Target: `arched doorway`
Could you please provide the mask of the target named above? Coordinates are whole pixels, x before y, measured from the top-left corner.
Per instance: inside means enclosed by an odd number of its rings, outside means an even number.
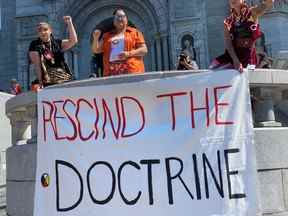
[[[110,17],[115,9],[119,7],[123,8],[128,16],[128,18],[144,35],[147,46],[149,51],[147,55],[144,59],[145,63],[146,71],[156,71],[156,57],[154,45],[155,43],[155,36],[159,30],[159,26],[156,13],[149,7],[145,7],[136,1],[130,1],[126,0],[118,1],[104,1],[88,1],[91,3],[86,4],[84,8],[79,7],[79,11],[75,10],[72,15],[77,29],[79,39],[79,43],[74,52],[77,52],[78,68],[79,73],[78,74],[78,78],[87,78],[90,73],[90,61],[92,53],[90,46],[90,41],[91,33],[95,27],[97,23],[101,22],[101,21]]]

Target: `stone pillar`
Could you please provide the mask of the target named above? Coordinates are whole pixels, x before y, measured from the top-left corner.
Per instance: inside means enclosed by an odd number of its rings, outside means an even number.
[[[275,118],[274,107],[274,90],[273,88],[263,87],[259,87],[252,90],[251,90],[253,97],[252,96],[254,113],[254,118],[256,126],[261,127],[281,127],[282,125],[281,123],[277,122]]]
[[[156,39],[156,44],[157,60],[157,69],[158,71],[162,71],[163,68],[162,63],[162,56],[161,43],[161,39],[162,38],[158,37]]]
[[[286,89],[282,91],[282,97],[280,102],[277,107],[278,109],[288,117],[288,89]]]
[[[6,171],[7,193],[6,197],[7,203],[7,215],[16,216],[33,215],[34,203],[35,173],[36,175],[37,144],[37,98],[35,93],[30,92],[28,93],[23,93],[22,95],[14,97],[7,101],[6,106],[6,114],[10,120],[12,128],[12,146],[7,149],[6,153],[7,167]]]
[[[163,50],[164,64],[164,70],[169,70],[169,52],[168,43],[168,39],[167,35],[162,35],[161,39],[162,43]]]
[[[27,144],[37,144],[37,136],[38,124],[37,107],[36,105],[31,105],[27,107],[27,115],[31,122],[31,136],[30,134],[31,139],[28,140]]]
[[[152,53],[151,54],[152,71],[156,71],[157,70],[156,65],[156,60],[157,56],[156,58],[155,47],[155,43],[154,40],[151,44],[150,48],[148,52]]]
[[[31,137],[31,121],[27,118],[26,113],[26,109],[23,109],[23,111],[18,110],[10,113],[9,114],[8,116],[10,120],[12,131],[12,145],[19,145],[26,144],[27,142]]]

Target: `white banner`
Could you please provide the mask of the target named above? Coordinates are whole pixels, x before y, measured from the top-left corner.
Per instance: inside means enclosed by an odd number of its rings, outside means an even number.
[[[256,175],[249,91],[246,77],[233,70],[228,70],[192,75],[183,75],[172,78],[158,79],[137,82],[96,86],[54,89],[48,89],[40,92],[38,96],[38,148],[37,171],[34,216],[99,216],[130,215],[145,216],[149,215],[166,216],[186,215],[209,216],[255,216],[257,207],[256,197]]]

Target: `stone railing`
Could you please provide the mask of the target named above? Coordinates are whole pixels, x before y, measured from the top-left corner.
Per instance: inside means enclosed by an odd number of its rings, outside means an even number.
[[[288,183],[288,150],[286,141],[288,138],[288,129],[282,126],[288,125],[288,71],[282,70],[262,70],[249,71],[249,78],[252,96],[253,111],[253,115],[255,126],[255,133],[256,151],[259,181],[259,187],[260,201],[262,205],[262,213],[272,215],[280,213],[284,215],[288,215],[288,188],[286,183]],[[37,139],[37,95],[34,93],[26,93],[20,96],[17,96],[9,100],[6,105],[6,113],[11,122],[13,139],[12,146],[7,151],[7,213],[11,216],[29,216],[33,215],[34,190],[35,183]],[[106,85],[116,83],[124,83],[182,75],[196,72],[181,72],[177,72],[167,72],[147,73],[143,75],[83,80],[52,87],[50,88],[71,88],[81,86],[85,86]],[[198,72],[206,72],[199,70]]]
[[[250,85],[252,102],[254,123],[254,127],[273,127],[286,126],[288,122],[288,71],[282,70],[258,69],[249,74]]]

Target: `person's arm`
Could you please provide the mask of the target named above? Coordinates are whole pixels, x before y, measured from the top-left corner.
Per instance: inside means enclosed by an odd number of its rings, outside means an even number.
[[[125,51],[120,54],[119,53],[119,58],[122,59],[126,59],[132,57],[142,57],[146,55],[148,51],[146,44],[140,44],[136,49],[129,51]]]
[[[234,68],[240,72],[241,74],[243,71],[243,67],[235,51],[233,46],[231,37],[226,25],[224,25],[224,39],[225,47],[233,61]]]
[[[136,46],[136,48],[132,50],[128,51],[126,51],[122,52],[119,56],[120,59],[126,59],[132,57],[144,57],[148,52],[148,50],[142,33],[137,31],[136,34],[135,40]]]
[[[143,44],[138,45],[138,46],[135,50],[131,50],[129,53],[130,57],[139,56],[143,57],[144,56],[148,53],[148,49],[145,43]]]
[[[101,34],[101,31],[97,29],[93,32],[93,39],[91,49],[92,53],[99,54],[97,53],[102,53],[103,51],[103,37],[100,41],[99,39]]]
[[[192,60],[191,64],[194,71],[195,70],[199,70],[199,68],[198,64],[194,61]]]
[[[69,39],[66,39],[62,40],[62,50],[65,51],[71,48],[76,44],[78,43],[77,33],[76,33],[72,20],[73,19],[69,16],[64,16],[63,18],[65,23],[67,26],[69,35]]]
[[[254,19],[256,19],[264,14],[265,12],[266,11],[271,9],[273,5],[274,0],[263,0],[260,4],[256,6],[251,8],[252,12],[252,17],[253,15]]]
[[[34,65],[37,78],[39,81],[40,86],[43,86],[42,74],[41,65],[41,60],[38,52],[36,51],[30,51],[29,54],[30,59],[32,64]]]
[[[181,63],[186,69],[187,70],[194,70],[194,68],[191,64],[187,63],[188,62],[184,60],[184,61],[181,62]]]

